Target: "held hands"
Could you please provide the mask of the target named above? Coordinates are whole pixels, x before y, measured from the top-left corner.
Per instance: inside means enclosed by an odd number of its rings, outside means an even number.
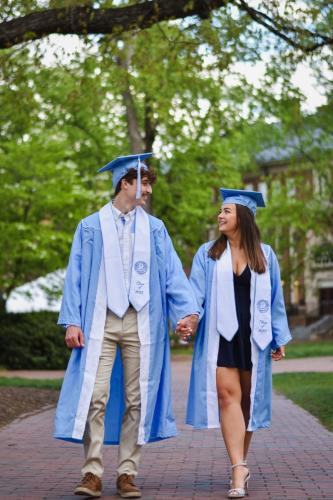
[[[191,340],[191,336],[195,334],[197,327],[198,323],[198,319],[199,319],[197,314],[193,314],[183,318],[177,322],[176,332],[182,340],[187,341],[187,342]]]
[[[83,332],[79,327],[75,326],[68,326],[66,330],[65,341],[66,345],[70,348],[79,347],[83,347],[84,345],[84,336]]]
[[[277,361],[278,361],[284,358],[285,356],[285,347],[283,346],[281,346],[274,350],[273,349],[271,354],[272,360]]]

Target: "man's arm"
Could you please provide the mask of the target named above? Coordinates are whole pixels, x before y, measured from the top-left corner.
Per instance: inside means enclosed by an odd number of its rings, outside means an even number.
[[[199,312],[196,303],[194,295],[182,266],[181,262],[174,248],[170,237],[164,227],[165,252],[166,266],[166,293],[168,302],[170,319],[171,319],[174,330],[178,322],[187,327],[195,330]]]
[[[205,267],[203,247],[201,246],[194,257],[190,277],[190,284],[195,296],[198,313],[182,320],[178,322],[176,330],[182,340],[189,341],[196,329],[199,321],[203,314],[203,307],[205,300]]]
[[[82,223],[80,223],[77,228],[74,235],[68,266],[67,268],[62,301],[58,324],[66,326],[66,332],[65,339],[66,345],[70,348],[84,346],[84,335],[81,326],[81,270],[82,248]]]
[[[272,350],[277,350],[277,354],[284,358],[284,349],[282,354],[279,348],[287,344],[291,340],[291,336],[288,324],[281,281],[279,264],[276,256],[273,250],[271,248],[270,257],[270,274],[272,291],[271,302],[271,309],[272,331],[273,339],[271,345]],[[276,357],[272,358],[276,360]]]

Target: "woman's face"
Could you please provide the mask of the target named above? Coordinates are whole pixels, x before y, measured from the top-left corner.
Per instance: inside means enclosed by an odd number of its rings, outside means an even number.
[[[228,203],[222,205],[218,215],[218,219],[219,231],[224,234],[228,235],[232,234],[237,231],[238,226],[237,221],[236,204],[226,204]]]

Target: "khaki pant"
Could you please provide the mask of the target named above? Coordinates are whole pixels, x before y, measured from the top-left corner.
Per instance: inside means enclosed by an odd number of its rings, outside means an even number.
[[[121,350],[124,373],[125,399],[125,412],[122,424],[119,449],[118,450],[118,466],[117,471],[118,475],[126,473],[136,477],[141,453],[141,446],[137,445],[138,431],[140,420],[140,387],[139,383],[140,367],[140,343],[138,335],[137,314],[133,308],[129,308],[122,320],[109,311],[107,315],[102,349],[84,435],[84,443],[85,461],[82,471],[83,475],[90,471],[101,478],[104,470],[102,458],[102,453],[104,437],[104,424],[105,410],[109,395],[111,374],[116,354],[117,345]]]

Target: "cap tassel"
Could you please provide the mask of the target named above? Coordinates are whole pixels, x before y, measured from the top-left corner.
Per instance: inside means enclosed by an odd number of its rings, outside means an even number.
[[[138,157],[138,161],[137,172],[138,170],[137,177],[137,186],[136,195],[136,199],[140,199],[141,197],[141,165],[140,156]]]

